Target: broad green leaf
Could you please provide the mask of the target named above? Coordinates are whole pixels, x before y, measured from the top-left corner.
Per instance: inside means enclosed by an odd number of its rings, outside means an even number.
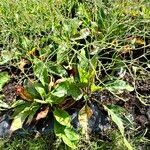
[[[84,49],[82,49],[78,56],[79,61],[78,68],[79,75],[80,79],[80,82],[82,82],[85,83],[83,82],[87,83],[88,81],[88,73],[87,73],[89,69],[89,61],[86,57],[86,53]]]
[[[18,100],[14,102],[11,106],[11,108],[14,108],[18,106],[22,105],[22,106],[27,103],[26,101],[22,100]]]
[[[81,83],[88,83],[89,79],[89,75],[88,72],[83,69],[79,66],[78,65],[78,69],[80,80]]]
[[[75,149],[77,144],[78,140],[74,140],[70,139],[72,136],[73,139],[77,139],[77,136],[75,135],[69,135],[71,136],[68,135],[68,138],[66,134],[68,134],[69,134],[69,130],[68,132],[67,130],[65,134],[65,132],[66,126],[65,126],[61,124],[55,120],[54,125],[54,131],[56,135],[57,136],[62,139],[65,144],[73,149]],[[75,134],[73,133],[72,133],[71,134]]]
[[[10,77],[7,72],[1,72],[0,75],[0,90],[1,92],[3,87],[10,79]]]
[[[117,80],[113,81],[109,83],[106,84],[106,89],[107,89],[112,92],[117,93],[121,93],[125,90],[130,91],[130,92],[134,90],[134,88],[124,81],[122,80]]]
[[[22,126],[24,122],[30,113],[29,111],[30,107],[26,107],[19,113],[17,113],[19,114],[15,116],[12,122],[10,129],[12,132],[17,130],[21,128],[22,128]]]
[[[61,139],[61,137],[64,133],[65,135],[64,131],[66,127],[66,126],[61,125],[60,123],[55,120],[54,123],[54,131],[57,137],[58,135]]]
[[[78,119],[79,117],[79,122],[82,128],[82,132],[85,136],[88,141],[89,138],[89,133],[88,135],[89,131],[88,124],[88,120],[89,120],[93,113],[93,112],[89,106],[87,105],[86,105],[79,111],[79,115]]]
[[[69,139],[72,141],[78,141],[79,140],[79,136],[77,132],[75,132],[73,128],[69,128],[67,126],[64,130],[65,134],[68,138]]]
[[[118,115],[125,113],[127,111],[125,109],[117,105],[111,104],[112,105],[107,105],[107,108],[111,109],[111,111],[112,109],[114,113]]]
[[[63,141],[65,144],[73,149],[76,149],[77,148],[76,144],[77,146],[77,142],[75,141],[71,141],[67,136],[63,134],[61,137]]]
[[[82,97],[82,94],[79,88],[78,86],[77,88],[77,86],[72,78],[68,78],[64,79],[64,81],[60,83],[59,84],[51,93],[53,93],[51,94],[58,97],[71,96],[72,96],[73,99],[78,100]]]
[[[131,150],[133,149],[129,142],[127,141],[124,133],[124,127],[122,119],[115,113],[114,114],[114,110],[113,109],[109,109],[107,106],[103,105],[105,110],[107,111],[111,118],[113,122],[117,125],[120,132],[123,137],[124,141],[125,144],[128,149]]]
[[[75,100],[80,100],[81,99],[83,95],[80,90],[78,86],[77,88],[77,85],[74,83],[70,83],[69,89],[68,90],[68,94],[67,92],[68,96],[73,96],[71,97]]]
[[[46,94],[45,89],[41,86],[37,86],[39,85],[35,86],[35,88],[42,98],[43,100],[45,98]]]
[[[69,88],[69,84],[68,81],[64,81],[66,82],[59,83],[59,84],[51,93],[55,96],[59,97],[63,97],[66,96]]]
[[[10,129],[12,132],[17,130],[21,128],[22,128],[22,126],[27,116],[24,115],[24,114],[20,114],[16,116],[12,122]]]
[[[25,107],[21,107],[19,106],[15,108],[15,110],[14,115],[13,113],[14,118],[12,122],[10,130],[13,131],[17,130],[18,129],[22,128],[23,123],[24,123],[27,118],[28,117],[29,117],[27,121],[29,124],[32,120],[32,119],[34,116],[36,112],[39,108],[40,105],[37,103],[32,103],[32,105],[25,105]]]
[[[55,109],[54,114],[55,119],[62,125],[69,127],[71,126],[70,121],[71,123],[71,118],[69,114],[65,111],[60,109]]]
[[[38,86],[39,86],[43,87],[42,86],[42,84],[40,85],[40,83],[31,83],[33,84],[28,83],[25,87],[25,88],[30,95],[35,99],[41,98],[41,96],[39,92],[34,88]]]
[[[40,60],[36,58],[34,60],[34,64],[33,68],[34,72],[34,75],[39,79],[43,86],[46,86],[48,82],[49,78],[48,77],[48,73],[46,65]]]
[[[14,112],[12,116],[13,117],[17,116],[18,115],[22,112],[27,109],[29,109],[29,108],[31,104],[31,103],[26,102],[24,103],[23,103],[19,105],[18,104],[15,108],[14,106]]]
[[[45,103],[46,102],[50,104],[58,104],[64,101],[64,97],[58,97],[54,95],[51,93],[49,93],[46,97],[48,98],[45,99]]]

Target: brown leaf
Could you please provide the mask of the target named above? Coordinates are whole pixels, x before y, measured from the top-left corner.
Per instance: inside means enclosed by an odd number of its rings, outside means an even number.
[[[88,121],[92,115],[93,113],[93,112],[89,106],[87,105],[86,105],[80,110],[79,115],[79,122],[82,127],[82,128],[83,133],[88,141],[89,138],[89,134]]]
[[[24,74],[24,66],[29,63],[27,60],[23,59],[18,63],[18,67]]]
[[[34,99],[32,97],[25,88],[21,86],[17,86],[16,89],[16,93],[24,100],[28,101],[32,101]]]
[[[41,111],[37,114],[36,120],[39,120],[46,117],[49,111],[49,107],[45,107],[47,108]]]

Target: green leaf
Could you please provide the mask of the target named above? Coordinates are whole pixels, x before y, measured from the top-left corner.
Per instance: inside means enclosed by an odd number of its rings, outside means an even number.
[[[99,91],[103,90],[103,87],[102,86],[98,86],[93,83],[91,86],[91,92]]]
[[[77,138],[76,134],[75,136],[73,132],[72,134],[71,132],[72,136],[70,135],[69,137],[68,133],[69,135],[69,131],[66,130],[66,134],[65,132],[66,126],[65,126],[61,124],[55,120],[54,125],[54,131],[57,137],[58,135],[59,138],[63,138],[62,139],[65,144],[73,149],[75,149],[77,144],[78,140],[76,140],[74,139],[78,139]],[[71,136],[74,140],[71,139],[70,140]]]
[[[15,108],[15,110],[14,115],[13,113],[14,118],[11,125],[10,129],[12,132],[21,128],[22,128],[23,123],[24,123],[27,118],[28,117],[29,117],[27,121],[29,122],[27,123],[31,122],[32,118],[33,118],[40,105],[37,103],[32,103],[32,105],[26,105],[28,104],[21,106],[23,105],[19,105],[19,106]]]
[[[83,80],[88,79],[84,77],[88,74],[87,73],[89,68],[89,61],[86,57],[86,53],[84,49],[83,48],[78,56],[79,62],[78,66],[78,70],[80,78],[80,80],[82,80],[85,79]]]
[[[51,93],[50,93],[46,96],[47,98],[46,97],[45,102],[52,104],[58,104],[64,101],[64,97],[58,97],[54,95]]]
[[[69,89],[68,90],[68,94],[67,92],[68,96],[73,96],[71,97],[75,100],[80,100],[81,99],[83,95],[80,90],[78,86],[74,83],[70,83]]]
[[[71,123],[71,118],[69,114],[65,111],[60,109],[55,109],[54,114],[55,119],[62,125],[69,127],[71,126],[70,121]]]
[[[76,149],[77,148],[76,144],[78,143],[74,141],[71,141],[67,136],[63,134],[61,137],[63,141],[65,144],[73,149]]]
[[[134,88],[124,81],[122,80],[117,80],[113,81],[109,83],[106,84],[106,89],[107,89],[112,92],[117,93],[121,93],[125,90],[126,90],[130,92],[134,90]]]
[[[42,86],[38,85],[36,85],[35,88],[42,98],[44,101],[45,96],[46,98],[46,93],[44,88]]]
[[[14,102],[11,106],[11,108],[14,108],[21,105],[24,106],[22,105],[27,104],[27,102],[23,100],[18,100]]]
[[[81,91],[80,91],[79,87],[77,87],[76,83],[75,83],[73,78],[68,78],[64,79],[64,81],[60,83],[59,84],[51,93],[53,95],[59,97],[72,96],[74,100],[78,100],[81,99],[82,95]]]
[[[64,82],[59,83],[59,84],[51,93],[55,96],[59,97],[63,97],[67,95],[68,90],[69,86],[68,81]]]
[[[114,113],[118,115],[125,113],[127,111],[125,109],[117,105],[111,104],[112,105],[107,105],[108,108],[112,110],[113,110]]]
[[[30,107],[25,107],[22,111],[18,113],[19,114],[15,116],[12,122],[10,129],[12,132],[21,128],[22,128],[22,126],[24,122],[30,113],[29,111]]]
[[[39,79],[43,86],[46,86],[48,82],[49,81],[47,68],[45,64],[40,60],[36,58],[34,60],[34,64],[33,68],[34,72],[34,75]]]
[[[4,102],[0,99],[0,110],[5,109],[9,109],[10,107],[8,104]]]
[[[41,98],[41,96],[39,92],[35,89],[35,87],[40,86],[42,87],[42,84],[38,83],[27,83],[29,84],[25,85],[25,88],[30,95],[35,99]]]
[[[8,50],[2,50],[0,56],[1,56],[0,59],[0,65],[2,65],[14,59],[18,59],[20,55],[21,57],[22,54],[20,52],[15,49],[14,49],[10,51]]]
[[[119,117],[118,116],[116,113],[115,114],[113,109],[109,109],[107,106],[103,105],[105,110],[107,111],[111,118],[113,122],[117,125],[120,132],[123,137],[124,141],[125,144],[128,149],[131,150],[133,149],[129,142],[127,141],[124,133],[124,127],[122,119]]]
[[[26,122],[29,124],[30,124],[33,118],[40,107],[40,104],[35,102],[35,104],[34,102],[30,108],[30,113]]]
[[[68,138],[69,139],[72,141],[78,141],[79,139],[79,134],[78,136],[77,132],[75,132],[73,128],[68,128],[67,126],[64,130],[65,134]]]
[[[3,87],[10,79],[10,77],[7,72],[1,72],[0,75],[0,90],[1,92]]]
[[[18,115],[13,119],[10,129],[12,132],[17,130],[21,128],[22,128],[22,126],[25,120],[28,115],[26,113],[26,115],[21,113],[21,114]]]

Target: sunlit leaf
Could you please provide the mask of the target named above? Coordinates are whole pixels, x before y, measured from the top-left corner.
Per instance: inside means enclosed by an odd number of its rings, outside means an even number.
[[[77,133],[70,127],[67,127],[61,124],[56,121],[54,123],[54,131],[56,135],[57,136],[62,139],[65,144],[73,149],[75,149],[77,147],[77,143],[79,139],[78,139],[79,137]]]
[[[72,141],[78,141],[79,139],[79,134],[78,136],[77,132],[75,132],[73,128],[68,128],[67,126],[64,130],[65,134],[68,138],[69,139]]]
[[[43,100],[45,98],[46,94],[45,90],[42,86],[38,85],[36,85],[35,88],[42,98]]]
[[[30,107],[26,107],[19,113],[17,113],[19,114],[15,116],[12,122],[10,129],[12,132],[21,128],[22,128],[22,126],[24,122],[30,113],[29,108],[30,110]]]
[[[0,98],[0,110],[3,109],[9,109],[10,107],[7,103],[3,102]]]
[[[121,93],[125,90],[126,90],[130,92],[134,90],[134,88],[126,82],[122,80],[117,80],[110,82],[105,85],[107,87],[105,88],[112,92],[117,93]]]
[[[10,77],[7,72],[0,72],[0,90],[1,92],[3,87],[10,79]]]
[[[64,133],[61,137],[64,143],[73,149],[76,149],[77,148],[76,143],[77,142],[71,141]]]
[[[71,126],[70,121],[71,123],[71,118],[69,114],[65,111],[60,109],[55,109],[54,114],[55,119],[62,125],[69,127]]]

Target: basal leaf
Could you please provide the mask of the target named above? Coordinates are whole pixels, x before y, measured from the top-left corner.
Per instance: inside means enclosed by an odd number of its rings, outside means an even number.
[[[77,146],[77,142],[73,141],[70,140],[67,136],[63,134],[61,138],[62,138],[62,139],[65,144],[73,149],[76,149],[77,148],[76,144]]]
[[[68,138],[69,139],[72,141],[78,141],[79,140],[79,136],[77,132],[74,132],[76,131],[72,128],[70,128],[66,127],[64,130],[65,134]]]
[[[7,72],[1,72],[0,75],[0,90],[1,92],[3,87],[10,79],[10,77]]]
[[[65,135],[70,133],[66,131],[66,133],[65,132],[66,126],[65,126],[61,124],[55,120],[54,125],[54,131],[56,135],[57,136],[62,139],[65,144],[73,149],[75,149],[77,144],[78,140],[73,140],[69,138],[72,137],[73,139],[77,139],[75,135],[70,136],[72,135],[69,136],[69,134],[67,138],[67,135]]]
[[[131,150],[133,149],[129,142],[127,140],[124,133],[124,127],[122,119],[115,113],[114,114],[114,110],[113,109],[109,109],[108,107],[104,105],[104,109],[107,111],[111,118],[113,122],[117,125],[120,132],[123,137],[124,141],[125,144],[128,149]]]
[[[62,125],[69,127],[71,126],[70,121],[71,123],[71,118],[69,114],[65,111],[60,109],[55,109],[54,114],[55,119]]]
[[[30,107],[25,107],[19,114],[15,116],[12,122],[10,129],[12,132],[17,130],[21,128],[22,128],[22,126],[24,122],[30,113],[29,111]]]
[[[47,98],[46,97],[45,102],[52,104],[58,104],[64,101],[64,97],[58,97],[54,95],[52,94],[54,93],[50,93],[46,96]]]
[[[35,88],[40,95],[43,100],[44,100],[44,99],[46,95],[46,94],[45,90],[42,86],[38,85],[36,86],[35,87]]]

